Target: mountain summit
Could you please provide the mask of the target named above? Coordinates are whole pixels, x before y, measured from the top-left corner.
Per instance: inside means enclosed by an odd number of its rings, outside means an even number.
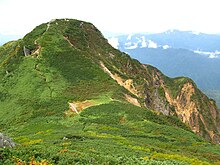
[[[202,143],[212,146],[193,133],[195,133],[214,143],[220,144],[220,115],[214,100],[211,100],[200,91],[191,79],[181,77],[172,79],[164,75],[157,69],[148,65],[144,65],[110,46],[107,41],[96,27],[90,23],[69,19],[62,19],[51,21],[40,25],[22,39],[17,41],[9,42],[0,48],[0,103],[1,127],[0,131],[15,138],[15,142],[24,146],[20,153],[25,153],[33,147],[32,155],[42,157],[56,164],[66,161],[76,162],[80,160],[88,163],[92,161],[103,162],[109,162],[110,158],[117,162],[112,154],[118,155],[125,152],[127,156],[124,161],[128,161],[129,154],[136,157],[130,161],[135,163],[137,157],[142,156],[146,162],[149,157],[163,159],[167,154],[171,154],[171,162],[176,161],[179,153],[174,146],[181,148],[181,153],[185,154],[182,159],[191,155],[195,156],[184,161],[188,162],[200,161],[194,150],[189,149],[192,143],[202,148]],[[207,151],[213,156],[211,161],[217,160],[217,156],[211,150]],[[14,151],[18,158],[26,159],[18,152]],[[68,160],[63,157],[73,155],[75,159]],[[57,152],[66,156],[53,157]],[[110,147],[110,150],[103,150],[102,145]],[[50,158],[42,153],[50,153]],[[164,146],[171,148],[168,152]],[[54,147],[50,152],[47,148]],[[178,146],[181,142],[183,147]],[[140,156],[134,154],[136,151]]]

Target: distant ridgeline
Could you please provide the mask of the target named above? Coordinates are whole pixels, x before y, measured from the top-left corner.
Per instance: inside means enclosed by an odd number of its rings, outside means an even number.
[[[17,35],[4,35],[0,34],[0,46],[10,41],[15,40],[16,40],[22,37],[23,36]]]
[[[216,100],[219,106],[220,106],[220,41],[220,35],[198,33],[187,31],[180,31],[174,30],[162,33],[154,34],[142,34],[124,35],[116,37],[109,38],[109,42],[122,51],[128,53],[134,58],[139,60],[143,63],[152,65],[156,67],[162,71],[162,72],[171,77],[184,76],[190,77],[195,81],[199,88],[203,90],[207,95]]]

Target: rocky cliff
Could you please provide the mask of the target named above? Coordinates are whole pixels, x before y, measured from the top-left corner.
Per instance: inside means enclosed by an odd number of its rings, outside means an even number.
[[[163,88],[164,95],[166,100],[169,104],[169,108],[164,110],[160,108],[159,111],[166,115],[166,114],[177,115],[180,120],[184,123],[190,127],[192,131],[202,136],[206,139],[215,143],[220,144],[220,138],[219,134],[220,130],[220,113],[218,108],[216,105],[214,100],[210,99],[197,88],[195,84],[191,79],[182,77],[173,79],[166,78],[161,72],[154,70],[154,76],[158,81],[159,86]],[[157,106],[153,108],[158,109]]]
[[[104,68],[102,63],[101,65],[108,74],[122,86],[128,90],[134,97],[138,99],[141,105],[156,111],[165,115],[169,115],[176,116],[184,123],[194,132],[208,140],[218,144],[220,143],[220,113],[216,105],[214,100],[210,99],[204,94],[200,91],[192,80],[188,78],[182,77],[172,79],[165,76],[157,69],[151,66],[147,65],[142,65],[136,61],[129,58],[124,55],[127,59],[126,64],[119,67],[114,66],[114,71],[110,72],[106,67]]]

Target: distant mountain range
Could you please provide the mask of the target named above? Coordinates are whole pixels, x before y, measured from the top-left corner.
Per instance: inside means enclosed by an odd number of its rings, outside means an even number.
[[[0,34],[0,46],[6,43],[7,42],[14,40],[16,40],[22,37],[23,36],[17,35],[4,35]]]
[[[216,96],[216,93],[220,93],[220,74],[220,35],[198,33],[187,31],[170,30],[162,33],[152,34],[144,34],[122,35],[117,37],[113,37],[109,38],[109,42],[116,48],[120,49],[120,50],[129,54],[134,58],[139,60],[145,64],[150,64],[156,67],[166,74],[171,77],[184,76],[190,77],[197,83],[198,87],[208,94],[210,96],[217,100],[218,104],[220,105],[219,97]]]
[[[121,35],[117,37],[118,41],[118,47],[119,49],[123,48],[127,49],[148,47],[151,48],[163,47],[164,48],[181,48],[191,50],[197,50],[207,52],[215,52],[215,51],[220,49],[220,35],[214,34],[207,34],[189,31],[170,30],[162,33],[148,34],[149,33],[141,34],[137,34]]]

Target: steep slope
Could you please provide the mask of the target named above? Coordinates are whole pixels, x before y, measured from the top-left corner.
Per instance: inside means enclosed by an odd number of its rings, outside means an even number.
[[[140,60],[140,62],[147,64],[150,64],[157,67],[167,75],[171,77],[175,77],[183,75],[183,76],[187,76],[193,79],[198,85],[201,89],[205,90],[209,89],[212,90],[217,89],[215,90],[220,89],[219,81],[220,79],[220,74],[219,69],[220,63],[220,59],[206,58],[208,57],[204,56],[194,53],[191,51],[184,49],[165,49],[157,48],[159,49],[140,48],[142,49],[137,49],[129,50],[125,51],[127,52],[134,58]]]
[[[219,43],[220,39],[220,35],[214,35],[206,34],[198,33],[200,34],[195,34],[191,32],[184,32],[175,30],[162,33],[152,34],[138,34],[117,36],[113,38],[109,38],[110,44],[112,39],[119,49],[124,52],[128,53],[131,57],[136,59],[145,64],[149,64],[155,66],[165,74],[171,77],[184,76],[189,77],[194,80],[200,89],[207,95],[216,100],[217,104],[220,105],[220,83],[219,85],[220,77],[220,58],[219,53],[220,47]]]
[[[124,50],[128,53],[134,58],[140,60],[140,62],[153,65],[160,69],[162,72],[171,77],[182,76],[186,76],[191,78],[195,81],[199,88],[208,94],[208,91],[214,90],[219,91],[220,89],[219,81],[220,79],[220,58],[209,58],[206,56],[197,54],[191,51],[184,49],[175,49],[171,48],[167,49],[157,48],[158,49],[146,48],[137,48],[130,50]],[[218,99],[218,96],[213,98]]]
[[[157,163],[161,161],[169,161],[166,163],[206,163],[219,161],[220,146],[210,144],[189,130],[190,129],[212,142],[219,143],[219,112],[214,102],[197,89],[194,83],[190,79],[182,78],[171,79],[165,76],[154,67],[143,65],[136,60],[131,59],[128,55],[111,47],[98,30],[92,24],[76,20],[62,19],[49,22],[36,27],[33,31],[20,40],[8,43],[0,48],[0,104],[1,108],[0,113],[1,118],[0,125],[0,131],[14,138],[15,142],[19,144],[15,150],[1,150],[0,157],[3,162],[36,161],[44,161],[56,164],[81,163],[124,163],[138,164],[143,163]]]
[[[175,110],[176,115],[185,123],[190,126],[191,130],[204,137],[207,139],[219,144],[219,136],[220,116],[219,111],[216,105],[214,100],[211,100],[200,91],[192,80],[182,77],[176,78],[171,80],[160,73],[156,73],[156,77],[160,83],[158,83],[164,90],[164,94],[166,99],[169,103]]]

